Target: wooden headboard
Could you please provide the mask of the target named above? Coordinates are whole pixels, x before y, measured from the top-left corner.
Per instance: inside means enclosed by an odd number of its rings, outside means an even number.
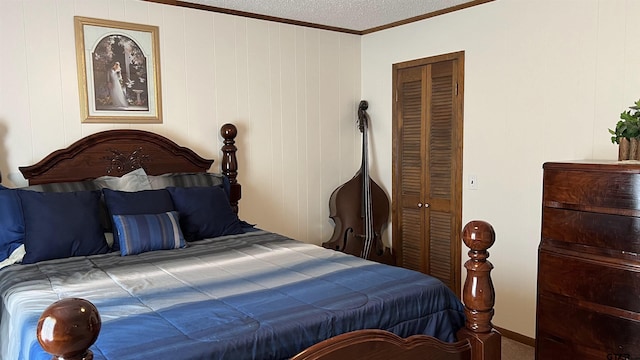
[[[90,135],[79,140],[67,147],[53,152],[34,165],[18,168],[31,185],[50,183],[84,181],[107,175],[120,176],[138,168],[143,168],[148,175],[160,175],[165,173],[186,172],[207,172],[214,161],[200,156],[190,149],[179,145],[165,137],[148,131],[127,129],[117,129],[104,131]],[[224,140],[220,172],[227,176],[231,184],[230,200],[233,208],[237,213],[237,205],[241,195],[241,187],[237,180],[237,166],[235,140],[237,129],[233,124],[224,124],[220,132]]]

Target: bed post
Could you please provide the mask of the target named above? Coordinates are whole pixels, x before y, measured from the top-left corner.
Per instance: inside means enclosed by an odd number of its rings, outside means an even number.
[[[79,298],[66,298],[55,302],[45,309],[37,324],[37,340],[46,352],[52,355],[52,360],[93,360],[93,353],[89,348],[94,344],[98,337],[102,323],[97,308],[87,300]]]
[[[490,275],[493,265],[487,259],[489,255],[487,249],[491,247],[495,240],[495,233],[492,226],[487,222],[475,220],[468,223],[462,231],[462,238],[464,242],[470,249],[468,253],[470,259],[464,264],[467,274],[463,290],[463,301],[465,305],[466,324],[458,333],[458,340],[468,339],[472,346],[472,360],[501,359],[501,334],[492,326],[491,321],[494,314],[495,292]]]
[[[229,178],[230,186],[230,201],[232,208],[237,215],[238,212],[238,203],[241,197],[241,186],[237,181],[237,171],[238,167],[236,154],[237,148],[235,145],[235,139],[237,135],[237,129],[235,125],[228,123],[222,126],[220,131],[221,135],[224,139],[224,144],[221,149],[223,153],[223,156],[221,162],[221,172]]]

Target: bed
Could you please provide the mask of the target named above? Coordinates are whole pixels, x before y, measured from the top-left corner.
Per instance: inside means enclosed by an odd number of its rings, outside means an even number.
[[[454,354],[453,358],[500,359],[500,334],[491,327],[494,297],[487,251],[495,239],[490,225],[478,221],[467,224],[463,232],[464,241],[471,248],[462,304],[440,281],[417,272],[372,262],[252,227],[237,218],[241,187],[237,180],[236,127],[228,123],[220,129],[223,140],[220,174],[209,173],[212,162],[160,135],[140,130],[110,130],[87,136],[64,149],[53,152],[35,165],[19,168],[31,186],[27,189],[0,189],[0,195],[21,202],[25,253],[21,263],[0,268],[0,359],[51,359],[40,344],[50,344],[66,358],[125,359],[285,359],[312,354],[326,344],[349,344],[356,339],[399,339],[415,336],[408,347],[427,339]],[[66,319],[46,316],[42,312],[59,300],[80,298],[96,306],[99,334],[89,349],[68,349],[77,339],[55,336],[55,320],[60,326]],[[42,339],[43,327],[50,332]]]

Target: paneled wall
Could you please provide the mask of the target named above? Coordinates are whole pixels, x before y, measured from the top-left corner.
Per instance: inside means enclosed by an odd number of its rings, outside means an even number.
[[[328,216],[328,200],[333,189],[353,176],[360,163],[360,136],[355,123],[357,106],[360,99],[360,37],[215,13],[131,0],[1,0],[0,5],[0,36],[2,40],[0,63],[0,164],[4,186],[22,186],[26,183],[16,168],[34,163],[53,150],[66,146],[88,134],[111,128],[140,128],[160,133],[206,157],[218,159],[221,139],[217,131],[222,124],[232,121],[238,128],[239,181],[243,184],[243,199],[240,206],[242,218],[264,228],[318,244],[330,237],[334,226]],[[80,118],[73,16],[80,16],[155,25],[160,28],[160,39],[163,123],[155,125],[125,124],[82,124]]]

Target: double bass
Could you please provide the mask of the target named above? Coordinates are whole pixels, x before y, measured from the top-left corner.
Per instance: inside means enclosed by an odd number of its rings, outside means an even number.
[[[361,167],[352,179],[335,189],[329,199],[330,216],[336,225],[331,240],[321,244],[326,248],[337,250],[366,259],[395,266],[395,257],[384,244],[381,237],[382,228],[387,224],[389,213],[389,200],[383,189],[370,178],[368,164],[368,140],[367,131],[370,119],[366,111],[368,107],[367,101],[363,100],[359,103],[358,114],[358,126],[363,138],[362,143],[362,160]]]

